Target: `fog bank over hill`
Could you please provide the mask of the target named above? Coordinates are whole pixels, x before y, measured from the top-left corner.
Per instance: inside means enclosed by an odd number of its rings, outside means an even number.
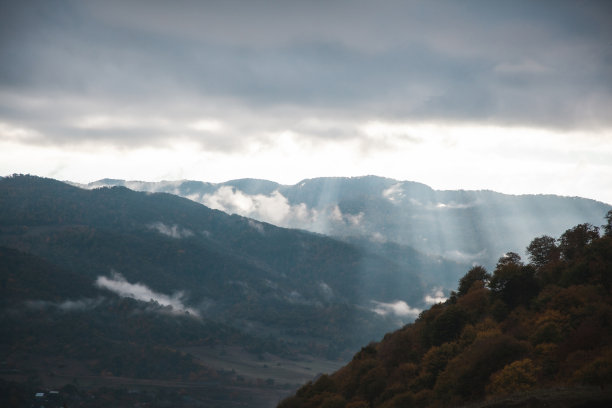
[[[424,253],[441,256],[460,263],[479,263],[491,267],[504,252],[511,250],[523,254],[532,237],[546,235],[557,236],[572,225],[587,222],[597,226],[603,222],[602,215],[612,208],[609,204],[583,198],[548,195],[508,195],[491,191],[435,190],[424,184],[372,176],[349,178],[320,178],[304,180],[294,185],[283,185],[267,180],[241,179],[218,183],[188,180],[149,182],[105,179],[90,183],[86,187],[124,186],[134,190],[154,192],[166,192],[182,196],[212,208],[285,227],[296,228],[325,234],[389,251],[396,245],[412,247]]]

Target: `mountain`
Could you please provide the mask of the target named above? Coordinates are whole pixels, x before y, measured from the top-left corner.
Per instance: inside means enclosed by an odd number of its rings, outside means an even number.
[[[60,388],[69,406],[132,406],[139,403],[152,406],[271,407],[295,387],[318,374],[337,370],[360,346],[381,338],[383,334],[414,320],[429,304],[446,301],[440,285],[457,279],[469,265],[451,261],[439,255],[421,252],[398,240],[389,240],[390,230],[399,231],[404,219],[419,219],[419,213],[403,214],[394,203],[397,181],[376,178],[320,179],[290,188],[261,180],[240,180],[221,185],[192,182],[167,182],[156,185],[193,199],[166,193],[134,191],[122,186],[83,189],[55,180],[29,176],[13,176],[0,179],[0,325],[4,334],[0,340],[0,382],[1,406],[31,405],[40,401],[27,398],[42,388]],[[206,207],[193,198],[280,220],[279,225],[310,220],[308,225],[334,232],[341,240],[305,230],[295,230]],[[576,206],[587,212],[605,204],[575,198]],[[408,183],[401,190],[429,191],[427,186]],[[548,197],[563,209],[568,198]],[[398,215],[397,225],[383,219]],[[386,222],[389,230],[372,230]],[[492,221],[474,221],[474,225],[488,225]],[[508,197],[487,192],[503,201]],[[456,204],[452,211],[468,210]],[[211,193],[197,192],[204,185]],[[423,209],[424,216],[438,210]],[[106,179],[105,183],[130,184]],[[455,325],[448,319],[450,333]],[[583,269],[575,268],[578,277]]]
[[[477,263],[491,267],[506,250],[523,254],[526,247],[532,237],[543,235],[556,236],[577,223],[587,222],[597,225],[601,222],[601,214],[605,214],[612,206],[589,199],[548,195],[509,195],[486,191],[439,191],[420,183],[368,176],[352,178],[321,178],[304,180],[295,185],[283,185],[263,180],[247,179],[235,180],[217,184],[195,181],[139,182],[107,179],[91,183],[87,187],[121,185],[136,190],[177,194],[217,209],[286,227],[297,228],[329,235],[368,247],[372,243],[414,248],[421,253],[438,256],[465,264]],[[459,276],[436,277],[432,280],[451,288]]]
[[[200,204],[169,194],[149,194],[136,192],[123,188],[104,188],[88,191],[53,180],[22,176],[0,180],[0,221],[3,231],[0,243],[44,257],[58,265],[87,275],[92,279],[116,270],[129,280],[141,281],[154,290],[175,292],[188,289],[190,301],[195,304],[214,298],[214,303],[223,306],[264,298],[296,305],[325,305],[330,303],[366,305],[372,301],[388,302],[403,299],[412,305],[422,305],[424,287],[417,275],[420,271],[402,269],[390,259],[364,252],[358,247],[317,234],[283,228],[210,209]],[[442,263],[441,258],[430,258],[422,256],[418,261],[420,268],[458,268],[455,263]],[[417,258],[420,254],[412,250],[411,255]]]
[[[363,408],[446,407],[464,406],[490,408],[555,406],[568,408],[609,406],[612,402],[612,274],[612,211],[607,214],[608,222],[603,236],[589,223],[580,224],[564,232],[559,239],[533,239],[528,252],[530,262],[525,264],[517,253],[510,253],[500,258],[492,273],[479,266],[473,267],[460,279],[457,291],[447,300],[424,311],[415,322],[385,336],[382,341],[364,346],[349,364],[331,375],[325,375],[307,384],[280,404],[278,408],[311,408],[318,407]]]
[[[196,381],[198,385],[214,383],[220,399],[208,406],[235,406],[222,398],[239,394],[238,406],[263,388],[269,391],[263,400],[251,401],[251,406],[272,406],[290,388],[321,372],[338,367],[359,345],[381,337],[384,333],[413,319],[420,311],[431,288],[420,280],[421,269],[454,271],[460,265],[410,251],[406,256],[415,257],[411,267],[384,254],[314,233],[288,229],[211,209],[187,199],[170,194],[138,192],[122,187],[86,190],[54,180],[30,176],[13,176],[0,179],[0,326],[6,335],[0,342],[2,356],[14,378],[36,378],[43,383],[56,383],[61,378],[87,377],[100,381],[161,381]]]

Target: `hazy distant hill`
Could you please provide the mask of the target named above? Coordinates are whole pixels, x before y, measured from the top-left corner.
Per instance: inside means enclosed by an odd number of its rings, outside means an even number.
[[[612,206],[589,199],[548,195],[508,195],[487,191],[439,191],[420,183],[368,176],[353,178],[321,178],[305,180],[293,186],[283,185],[264,180],[247,179],[235,180],[217,184],[195,181],[142,182],[104,179],[88,186],[122,185],[135,190],[165,192],[180,195],[214,208],[283,226],[303,229],[361,242],[388,243],[412,247],[424,253],[444,256],[449,259],[469,264],[475,262],[491,266],[507,250],[522,253],[532,237],[546,234],[555,236],[574,225],[585,222],[601,225],[603,216]],[[444,284],[455,284],[455,276]]]
[[[132,285],[141,283],[154,292],[173,299],[166,302],[181,311],[191,311],[205,317],[238,325],[272,328],[290,333],[301,333],[318,338],[325,347],[343,349],[356,341],[349,333],[357,330],[361,338],[376,338],[382,327],[395,324],[373,311],[381,304],[403,301],[415,307],[423,304],[426,288],[417,276],[421,271],[407,269],[388,259],[321,235],[287,229],[210,209],[200,204],[172,195],[135,192],[121,187],[84,190],[54,180],[25,176],[4,178],[0,182],[0,244],[38,256],[64,269],[87,277],[91,285],[103,283],[117,293],[133,289]],[[432,267],[440,268],[439,260],[431,259]]]

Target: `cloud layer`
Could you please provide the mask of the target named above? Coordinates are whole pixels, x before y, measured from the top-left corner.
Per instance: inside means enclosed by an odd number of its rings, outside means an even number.
[[[0,152],[0,170],[6,174],[18,171],[83,181],[110,176],[94,171],[115,171],[120,178],[204,178],[222,181],[247,175],[287,182],[313,176],[378,174],[399,179],[416,179],[441,188],[450,177],[456,184],[469,179],[472,187],[508,191],[507,182],[525,186],[539,174],[539,188],[552,185],[550,172],[571,183],[553,188],[570,190],[607,191],[609,186],[593,180],[610,179],[612,155],[607,147],[612,136],[612,47],[611,3],[606,1],[516,1],[503,3],[474,0],[462,2],[387,1],[380,5],[367,0],[322,2],[233,1],[229,2],[89,1],[60,0],[53,2],[29,0],[2,3],[0,13]],[[443,133],[456,126],[475,126],[480,129],[474,147],[467,136]],[[516,175],[506,161],[515,161],[517,152],[528,156],[524,174]],[[419,123],[441,125],[439,138],[415,128]],[[490,127],[517,128],[511,139],[493,134]],[[502,175],[493,179],[482,172],[484,166]],[[547,139],[532,130],[545,129],[554,135]],[[469,165],[484,157],[492,157],[474,169]],[[529,140],[517,138],[526,128]]]
[[[197,140],[209,149],[239,150],[248,134],[293,127],[301,133],[337,138],[350,137],[356,130],[333,131],[344,128],[342,120],[360,113],[389,118],[408,117],[421,120],[459,120],[563,126],[609,126],[612,96],[609,40],[612,36],[607,17],[612,8],[607,2],[590,2],[577,6],[570,2],[517,2],[507,5],[478,1],[462,2],[389,2],[378,6],[366,1],[338,1],[321,5],[314,3],[240,2],[232,7],[219,3],[182,2],[172,7],[163,2],[109,1],[48,3],[32,1],[4,4],[0,19],[2,30],[0,80],[3,120],[13,129],[31,129],[24,133],[12,132],[13,136],[25,140],[62,143],[106,140],[116,144],[141,145],[177,136]],[[297,118],[319,117],[290,126]],[[330,110],[334,110],[334,120],[324,120]],[[256,105],[259,114],[250,113]]]

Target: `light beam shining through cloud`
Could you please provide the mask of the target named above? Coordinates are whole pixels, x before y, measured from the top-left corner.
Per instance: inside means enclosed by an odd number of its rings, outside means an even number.
[[[612,56],[611,2],[532,1],[498,2],[413,1],[373,3],[369,1],[299,2],[254,1],[218,2],[70,1],[72,0],[2,2],[0,17],[0,175],[28,173],[84,183],[106,177],[155,181],[186,178],[216,182],[245,177],[269,179],[289,185],[312,177],[376,175],[425,183],[437,189],[489,189],[511,194],[542,193],[589,197],[612,204]]]

